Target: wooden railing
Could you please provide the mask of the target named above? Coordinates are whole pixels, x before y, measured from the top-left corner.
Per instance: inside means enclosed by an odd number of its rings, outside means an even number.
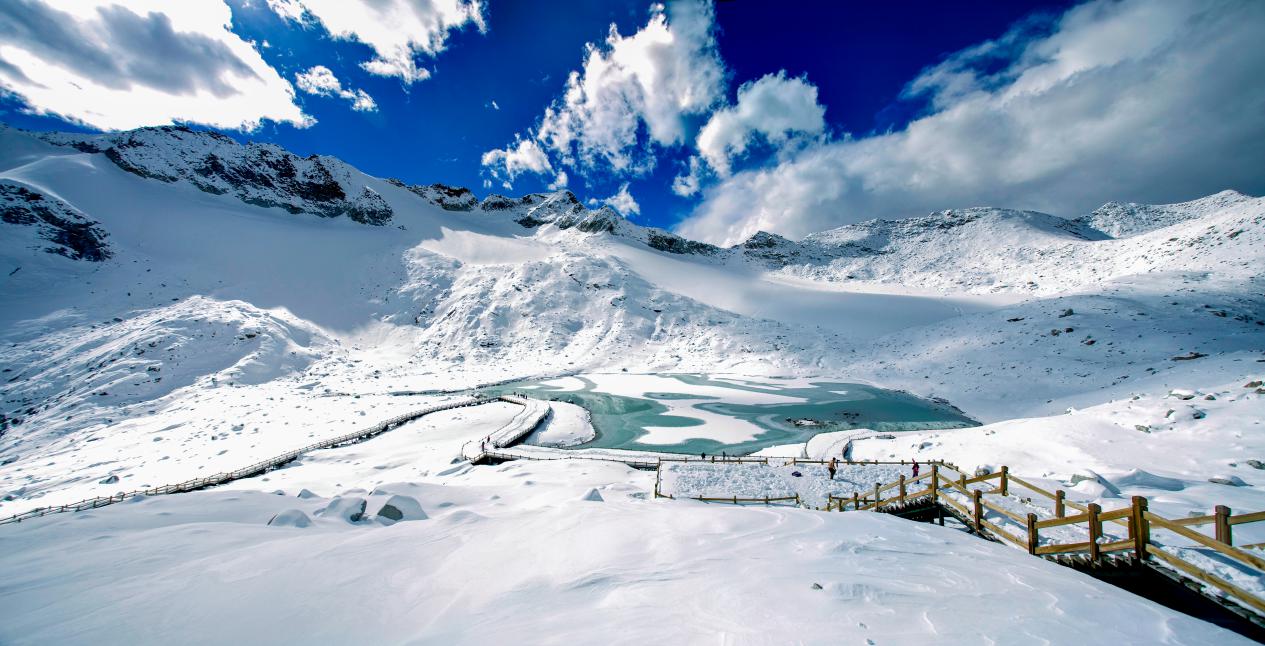
[[[1134,495],[1129,506],[1105,511],[1096,503],[1082,504],[1067,500],[1064,490],[1052,492],[1010,474],[1005,465],[996,473],[968,477],[957,469],[940,462],[932,463],[930,472],[915,478],[902,477],[886,485],[876,484],[873,492],[856,492],[850,497],[829,496],[827,510],[878,510],[895,505],[904,505],[925,497],[948,508],[979,533],[987,534],[1041,557],[1057,557],[1065,555],[1083,556],[1091,565],[1117,554],[1132,556],[1138,562],[1153,565],[1157,561],[1180,574],[1224,593],[1230,600],[1265,616],[1265,599],[1180,555],[1180,550],[1204,548],[1238,566],[1265,576],[1265,558],[1249,550],[1264,547],[1262,543],[1234,546],[1233,526],[1265,521],[1265,511],[1234,515],[1227,506],[1217,506],[1212,514],[1180,519],[1167,519],[1150,511],[1148,498]],[[1022,514],[987,499],[990,495],[1019,500],[1011,488],[1018,486],[1037,495],[1023,502],[1043,498],[1051,501],[1051,517],[1042,519],[1034,512]],[[1083,529],[1084,541],[1057,542],[1041,532],[1063,527]],[[1105,524],[1114,526],[1115,537],[1123,527],[1126,536],[1117,539],[1103,531]],[[1190,528],[1207,525],[1214,527],[1212,537]],[[928,479],[929,483],[919,491],[910,491],[910,486]],[[1155,539],[1161,531],[1171,536],[1169,541]],[[1188,547],[1170,539],[1175,537],[1194,545]],[[946,471],[958,473],[957,480],[946,476]],[[895,489],[897,494],[884,497],[883,492]],[[996,481],[996,486],[977,486]]]
[[[731,457],[712,460],[690,456],[659,458],[656,463],[656,480],[653,494],[657,498],[677,499],[676,495],[661,492],[663,464],[682,463],[750,464],[783,465],[826,465],[831,461],[794,458],[764,457]],[[747,498],[735,496],[721,496],[711,497],[689,496],[683,499],[699,500],[711,502],[752,503],[764,503],[793,501],[798,506],[803,505],[803,501],[798,493],[791,496],[776,497]],[[844,460],[834,460],[838,466],[878,465],[911,465],[910,461]],[[899,486],[899,481],[888,485],[876,485],[876,491],[882,491]],[[918,481],[929,476],[929,473],[908,483]],[[831,502],[843,499],[830,496]]]
[[[310,451],[326,449],[359,442],[369,439],[403,424],[435,412],[480,404],[487,400],[481,398],[470,398],[413,411],[390,418],[371,427],[311,444],[238,469],[177,483],[119,493],[105,497],[97,497],[57,506],[41,507],[5,518],[0,518],[0,525],[7,524],[58,513],[83,511],[121,502],[135,496],[155,496],[194,491],[261,474],[290,462]]]

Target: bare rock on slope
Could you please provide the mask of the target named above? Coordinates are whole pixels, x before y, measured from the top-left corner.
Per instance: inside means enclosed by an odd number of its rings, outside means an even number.
[[[13,227],[30,227],[29,232],[34,234],[35,244],[42,245],[43,251],[72,259],[93,262],[101,262],[111,257],[111,252],[105,240],[108,234],[101,229],[98,223],[88,218],[77,209],[61,200],[10,181],[0,181],[0,222]]]

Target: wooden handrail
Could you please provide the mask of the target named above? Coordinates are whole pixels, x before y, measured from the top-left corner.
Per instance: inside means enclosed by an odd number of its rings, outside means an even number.
[[[1026,548],[1026,541],[1022,540],[1006,531],[999,526],[987,520],[981,519],[980,523],[991,532],[1017,546]]]
[[[1017,484],[1034,492],[1042,495],[1052,500],[1058,499],[1055,493],[1050,492],[1009,473],[1008,478],[1011,483]]]
[[[1035,553],[1039,555],[1069,553],[1073,552],[1088,551],[1091,547],[1090,542],[1081,542],[1079,543],[1053,544],[1036,547]]]
[[[1201,516],[1193,516],[1169,520],[1170,523],[1183,526],[1199,526],[1213,523],[1216,519],[1216,515],[1203,515]]]
[[[1231,593],[1236,600],[1246,604],[1258,612],[1265,614],[1265,600],[1213,574],[1200,569],[1184,560],[1164,551],[1154,544],[1148,544],[1146,547],[1147,553],[1156,557],[1162,561],[1196,580],[1215,586]]]
[[[984,500],[981,500],[981,504],[988,509],[1001,514],[1021,524],[1026,524],[1026,518],[1014,512]]]
[[[1149,512],[1144,513],[1146,519],[1153,525],[1176,533],[1194,542],[1198,543],[1260,570],[1265,570],[1265,559],[1223,543]]]
[[[1265,520],[1265,511],[1258,512],[1229,516],[1229,525],[1235,525],[1247,523],[1257,522]]]

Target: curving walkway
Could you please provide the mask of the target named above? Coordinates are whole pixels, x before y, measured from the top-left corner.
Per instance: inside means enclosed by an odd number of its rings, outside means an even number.
[[[311,451],[332,448],[362,442],[427,415],[441,411],[482,404],[489,400],[481,397],[470,397],[396,416],[367,428],[312,444],[233,471],[220,473],[179,483],[121,493],[106,497],[98,497],[58,506],[37,508],[5,518],[0,518],[0,525],[18,522],[57,513],[84,511],[122,502],[132,497],[162,495],[188,492],[224,484],[232,481],[256,476],[286,464]]]

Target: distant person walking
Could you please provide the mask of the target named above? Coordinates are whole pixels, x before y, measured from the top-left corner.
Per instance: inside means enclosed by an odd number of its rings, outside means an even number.
[[[916,478],[919,474],[920,466],[915,459],[912,464],[912,475]]]
[[[837,472],[838,463],[837,458],[832,457],[827,466],[827,469],[829,474],[829,478],[833,481]]]

